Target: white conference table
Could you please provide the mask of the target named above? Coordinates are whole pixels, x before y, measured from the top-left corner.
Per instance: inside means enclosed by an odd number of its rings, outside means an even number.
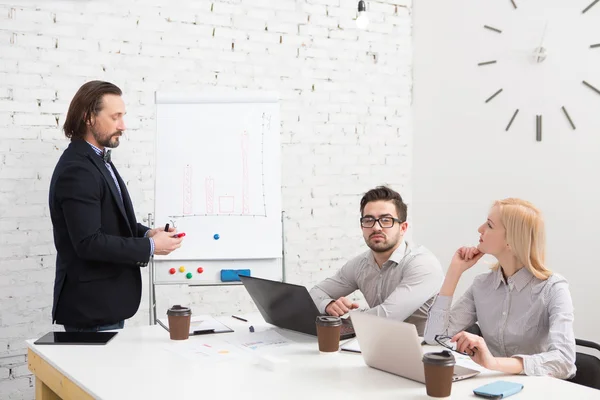
[[[29,349],[29,367],[36,377],[36,399],[103,399],[107,400],[156,399],[307,399],[427,399],[425,385],[368,367],[360,354],[341,351],[333,354],[319,354],[315,337],[276,328],[266,323],[258,313],[246,316],[249,324],[229,317],[216,318],[236,331],[232,333],[192,336],[186,341],[171,341],[168,332],[159,326],[125,327],[106,346],[34,345],[35,338],[27,341]],[[486,370],[479,375],[453,384],[451,399],[476,398],[471,391],[476,387],[501,379],[523,383],[525,388],[511,399],[600,399],[600,391],[548,377],[509,376]],[[250,322],[258,333],[274,331],[293,342],[279,346],[267,346],[261,348],[220,353],[216,356],[199,356],[181,353],[189,346],[213,345],[213,349],[222,348],[225,340],[247,339]],[[424,346],[424,352],[439,350],[435,347]]]

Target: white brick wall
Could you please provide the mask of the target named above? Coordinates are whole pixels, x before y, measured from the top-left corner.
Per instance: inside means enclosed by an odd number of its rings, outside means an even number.
[[[200,90],[213,87],[276,90],[281,94],[283,207],[286,212],[285,243],[288,281],[310,285],[327,276],[364,247],[356,221],[361,193],[384,182],[399,190],[410,203],[411,151],[411,31],[410,0],[368,2],[371,22],[368,32],[357,30],[352,19],[356,16],[356,0],[187,0],[170,7],[168,0],[151,1],[151,7],[134,0],[106,1],[0,1],[0,399],[33,398],[33,381],[27,372],[24,339],[35,338],[53,328],[50,322],[55,255],[47,204],[48,181],[59,156],[68,143],[60,131],[69,102],[79,86],[90,79],[110,80],[122,88],[127,105],[129,131],[114,160],[127,181],[140,220],[153,210],[153,186],[154,90]],[[218,314],[254,310],[242,287],[193,289],[157,287],[159,314],[173,301],[191,302],[194,311]],[[148,311],[146,286],[139,313],[127,325],[147,324]]]

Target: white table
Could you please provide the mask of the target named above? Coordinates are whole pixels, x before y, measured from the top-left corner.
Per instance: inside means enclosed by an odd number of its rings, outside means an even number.
[[[320,354],[314,337],[275,328],[263,322],[259,314],[246,316],[258,332],[273,329],[294,343],[284,346],[253,350],[259,354],[270,356],[282,361],[267,368],[255,363],[257,358],[241,358],[223,361],[213,358],[197,359],[183,356],[170,350],[175,346],[181,346],[181,342],[171,341],[168,332],[159,326],[125,328],[105,346],[37,346],[29,339],[29,367],[36,377],[36,399],[88,399],[93,398],[110,400],[157,399],[278,399],[420,399],[427,399],[424,385],[366,366],[360,354],[341,352],[330,355]],[[473,388],[501,379],[524,383],[525,389],[511,399],[589,399],[600,398],[600,391],[548,377],[508,376],[486,370],[476,377],[452,384],[452,399],[475,398]],[[218,319],[235,329],[234,333],[194,336],[188,340],[206,343],[222,343],[226,335],[246,335],[250,324],[227,317]],[[438,350],[432,347],[423,351]]]

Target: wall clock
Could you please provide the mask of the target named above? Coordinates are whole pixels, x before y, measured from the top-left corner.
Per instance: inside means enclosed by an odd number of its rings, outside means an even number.
[[[527,56],[529,65],[527,68],[538,68],[546,63],[549,57],[561,57],[561,54],[553,53],[548,49],[552,47],[546,43],[548,24],[547,20],[540,35],[540,39],[536,44],[532,44]],[[593,0],[580,10],[577,10],[580,18],[588,19],[592,18],[591,11],[595,8],[594,12],[600,10],[600,0]],[[577,130],[576,122],[568,110],[567,104],[562,104],[557,111],[563,115],[565,122],[570,129]],[[534,124],[536,141],[542,141],[543,123],[543,117],[542,113],[535,113],[535,126]],[[595,93],[600,95],[600,82],[591,81],[590,79],[586,78],[579,81],[582,87]],[[505,35],[505,28],[494,24],[483,25],[483,30],[491,34]],[[510,130],[520,113],[520,108],[514,108],[510,115],[507,115],[507,124],[504,131]],[[596,51],[600,52],[600,36],[596,38],[590,38],[588,43],[585,44],[588,51]],[[504,92],[505,87],[499,87],[485,97],[484,101],[486,104],[491,102]],[[502,62],[501,58],[500,59],[482,60],[476,64],[482,68],[490,68]],[[507,7],[511,7],[515,12],[519,12],[521,3],[526,4],[526,0],[505,0]],[[570,32],[566,31],[562,36],[568,36]],[[543,9],[543,3],[540,3],[539,9]],[[568,7],[574,7],[570,3]],[[511,29],[512,25],[507,28]],[[562,71],[559,73],[567,73]]]

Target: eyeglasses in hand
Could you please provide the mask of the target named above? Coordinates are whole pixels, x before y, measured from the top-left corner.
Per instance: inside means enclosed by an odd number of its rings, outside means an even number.
[[[457,350],[457,343],[455,342],[451,342],[451,338],[450,336],[442,335],[436,335],[434,339],[437,343],[444,347],[457,353],[463,355],[471,356],[474,354],[465,353],[467,352],[462,352]]]

